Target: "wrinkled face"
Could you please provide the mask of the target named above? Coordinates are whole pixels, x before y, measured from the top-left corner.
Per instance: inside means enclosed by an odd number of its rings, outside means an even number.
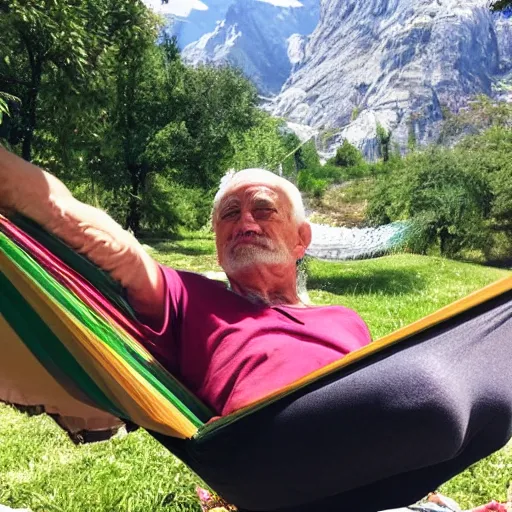
[[[296,260],[303,257],[305,249],[299,233],[299,228],[293,216],[291,201],[279,188],[261,184],[243,184],[226,193],[219,203],[214,220],[217,250],[219,262],[228,276],[233,276],[250,266],[259,265],[294,265]]]

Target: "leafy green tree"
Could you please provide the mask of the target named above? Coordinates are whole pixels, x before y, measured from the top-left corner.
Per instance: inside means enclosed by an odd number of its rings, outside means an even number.
[[[296,179],[296,175],[299,170],[315,162],[319,163],[318,156],[314,147],[307,143],[303,147],[297,136],[287,128],[283,120],[273,118],[266,113],[258,111],[255,116],[255,125],[247,131],[233,133],[233,142],[234,154],[230,164],[233,169],[240,170],[246,168],[259,167],[282,174],[292,179]]]
[[[411,219],[415,222],[416,234],[413,248],[424,253],[431,245],[438,244],[442,255],[454,256],[464,248],[484,248],[489,241],[487,223],[491,212],[489,206],[492,199],[492,193],[490,185],[482,175],[466,168],[457,154],[449,149],[432,147],[426,151],[411,154],[403,160],[403,167],[395,169],[381,180],[369,205],[367,215],[374,222],[380,224],[398,220]]]
[[[125,226],[138,235],[141,225],[141,204],[144,185],[150,168],[145,154],[148,144],[160,129],[169,122],[170,113],[169,94],[174,87],[174,73],[171,79],[165,72],[166,68],[180,69],[179,57],[176,52],[163,50],[157,47],[158,26],[156,18],[141,2],[128,2],[115,13],[116,37],[114,51],[112,56],[111,107],[108,112],[110,122],[104,145],[109,151],[108,168],[104,168],[104,176],[111,180],[111,167],[119,165],[120,186],[127,187],[129,198]],[[169,55],[171,60],[165,61]]]
[[[19,120],[18,135],[22,145],[21,152],[24,159],[31,160],[34,134],[38,124],[38,114],[41,92],[46,87],[52,88],[46,76],[52,69],[67,78],[68,90],[72,91],[77,89],[90,73],[94,73],[96,59],[101,52],[105,35],[105,19],[97,14],[105,6],[106,0],[82,0],[74,2],[59,0],[12,0],[2,6],[4,13],[0,18],[0,44],[5,50],[4,58],[0,63],[0,88],[19,97],[22,104],[21,115]]]
[[[311,139],[302,146],[298,155],[298,162],[297,166],[299,170],[301,169],[316,168],[321,165],[319,156],[314,139]]]
[[[337,149],[336,154],[334,160],[334,164],[339,167],[349,168],[352,167],[356,167],[362,164],[364,161],[363,157],[360,151],[345,138],[342,145]]]
[[[173,106],[173,91],[176,79],[183,69],[175,42],[166,40],[160,47],[156,43],[159,26],[159,19],[149,11],[140,0],[101,0],[93,2],[82,0],[78,4],[76,25],[86,33],[84,50],[87,54],[87,72],[82,76],[70,75],[52,60],[45,66],[38,98],[37,148],[36,157],[38,163],[52,170],[88,200],[96,200],[120,221],[135,232],[139,232],[141,216],[140,206],[143,187],[148,170],[143,154],[148,143],[159,129],[167,123]],[[55,9],[60,8],[64,16],[67,8],[77,7],[76,2],[55,0]],[[88,189],[82,186],[84,180],[90,181]],[[50,25],[45,30],[56,29]]]
[[[182,119],[193,142],[193,150],[189,155],[186,165],[182,166],[183,175],[187,182],[207,189],[217,185],[234,155],[235,148],[232,143],[232,134],[243,132],[252,128],[257,123],[257,93],[255,88],[243,75],[240,71],[230,68],[200,67],[196,69],[187,68],[184,85],[186,93]]]
[[[257,96],[255,88],[239,71],[229,68],[198,67],[185,69],[182,85],[182,93],[173,119],[157,133],[149,145],[146,154],[153,168],[165,168],[173,172],[174,179],[189,187],[200,187],[205,190],[215,187],[226,170],[231,166],[235,153],[237,136],[250,129],[258,123]]]
[[[257,108],[258,100],[256,90],[239,71],[228,68],[186,68],[181,61],[176,42],[159,35],[159,20],[138,0],[0,0],[0,44],[4,52],[0,61],[0,90],[20,98],[20,102],[13,104],[10,97],[0,96],[0,112],[3,116],[0,134],[27,159],[31,159],[60,176],[80,198],[107,209],[115,218],[137,234],[142,227],[168,228],[172,222],[196,225],[205,217],[204,199],[237,156],[241,144],[245,141],[246,159],[253,149],[244,135],[248,130],[259,128],[262,141],[258,142],[269,165],[291,152],[292,139]],[[198,212],[194,217],[185,215],[185,203]],[[283,165],[293,168],[293,157]],[[7,106],[11,106],[9,118],[5,115]]]
[[[504,11],[507,9],[512,9],[512,0],[497,0],[491,4],[491,10],[496,11]]]
[[[145,225],[150,227],[153,232],[161,232],[167,234],[176,232],[178,227],[184,227],[190,230],[196,230],[206,225],[211,213],[211,207],[213,200],[213,191],[205,191],[199,188],[187,187],[174,181],[164,174],[158,173],[150,173],[147,178],[141,208]]]
[[[408,136],[407,147],[410,152],[415,151],[418,145],[417,140],[415,128],[415,119],[412,115],[407,122],[408,132]],[[398,152],[400,152],[400,150],[398,147]]]
[[[480,134],[466,138],[454,149],[462,164],[473,173],[488,181],[492,195],[489,206],[491,222],[489,226],[494,232],[502,232],[512,240],[512,130],[501,126],[495,126]]]
[[[389,161],[391,152],[391,140],[392,132],[391,130],[387,130],[378,122],[376,129],[376,133],[379,144],[380,151],[382,158],[385,163]]]

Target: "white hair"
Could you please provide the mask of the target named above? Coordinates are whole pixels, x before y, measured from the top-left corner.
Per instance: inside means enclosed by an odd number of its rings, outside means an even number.
[[[222,199],[226,193],[241,184],[260,184],[270,186],[278,189],[285,193],[291,203],[293,215],[297,224],[301,224],[306,221],[305,210],[301,194],[295,185],[286,179],[264,169],[258,168],[251,168],[236,172],[231,170],[222,178],[219,189],[214,198],[212,217],[214,221],[217,209]]]

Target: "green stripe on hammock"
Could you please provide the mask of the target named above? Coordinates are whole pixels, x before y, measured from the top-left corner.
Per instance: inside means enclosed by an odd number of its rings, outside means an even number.
[[[0,249],[40,286],[44,291],[92,332],[117,354],[171,403],[192,423],[197,427],[201,426],[212,417],[212,413],[202,404],[156,361],[148,358],[148,353],[130,337],[121,332],[89,308],[79,299],[51,276],[38,264],[4,234],[0,232]],[[59,360],[59,367],[63,368]]]

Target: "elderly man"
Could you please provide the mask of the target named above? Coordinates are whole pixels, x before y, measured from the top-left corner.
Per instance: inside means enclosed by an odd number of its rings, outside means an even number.
[[[311,239],[311,229],[306,220],[300,192],[290,182],[265,170],[251,169],[240,172],[225,180],[215,199],[213,211],[213,221],[219,262],[229,278],[230,288],[197,275],[160,266],[148,256],[138,243],[102,212],[78,202],[56,178],[3,150],[0,154],[1,207],[15,209],[37,221],[108,271],[125,285],[129,299],[143,323],[148,326],[148,345],[155,356],[194,393],[220,415],[228,414],[276,390],[370,342],[368,328],[356,313],[342,306],[310,307],[301,302],[297,288],[297,261],[303,258]]]

